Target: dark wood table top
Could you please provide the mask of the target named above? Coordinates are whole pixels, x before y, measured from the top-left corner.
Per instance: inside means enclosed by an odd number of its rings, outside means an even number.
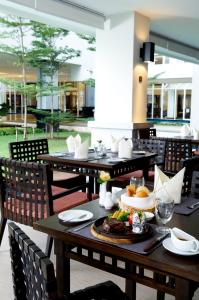
[[[112,175],[115,170],[120,170],[120,172],[117,171],[116,174],[117,176],[123,173],[127,173],[131,171],[130,166],[130,165],[134,165],[138,167],[139,165],[143,168],[144,165],[148,166],[147,163],[148,163],[150,159],[154,158],[157,154],[155,153],[147,152],[143,155],[137,155],[133,154],[131,159],[123,159],[122,158],[120,162],[109,162],[110,156],[108,152],[107,157],[103,158],[98,158],[96,159],[93,153],[89,154],[88,159],[75,159],[67,154],[62,156],[55,156],[52,154],[38,155],[38,159],[51,163],[57,164],[60,165],[78,168],[86,168],[92,170],[100,170],[109,171]]]
[[[65,242],[68,244],[84,246],[90,246],[94,249],[100,251],[104,251],[105,253],[114,255],[120,258],[126,259],[132,262],[140,264],[152,270],[163,272],[163,273],[178,276],[182,278],[199,282],[199,255],[191,256],[181,256],[170,253],[161,246],[148,255],[142,255],[132,251],[118,244],[116,245],[99,240],[89,234],[86,237],[82,230],[75,232],[69,227],[61,224],[56,214],[44,220],[42,220],[33,224],[33,228],[48,234],[55,238]],[[175,214],[168,225],[171,227],[178,227],[199,239],[198,221],[199,219],[199,210],[198,210],[189,216],[186,216]],[[96,200],[77,207],[75,209],[84,209],[93,212],[95,219],[109,214],[103,208],[99,207],[98,200]]]

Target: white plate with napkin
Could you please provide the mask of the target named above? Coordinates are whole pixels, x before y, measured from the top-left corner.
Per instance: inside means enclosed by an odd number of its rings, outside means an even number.
[[[58,218],[62,221],[68,223],[77,223],[85,221],[92,219],[93,215],[90,211],[74,209],[75,210],[67,210],[62,212],[58,214]]]
[[[199,250],[196,252],[187,251],[183,251],[179,249],[176,248],[172,242],[170,237],[166,239],[165,239],[162,244],[163,244],[163,247],[170,252],[171,252],[178,255],[186,256],[190,256],[197,255],[199,254]]]

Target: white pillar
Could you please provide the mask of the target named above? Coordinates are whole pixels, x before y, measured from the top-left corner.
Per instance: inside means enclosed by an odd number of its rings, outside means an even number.
[[[49,86],[48,88],[48,83],[50,86],[51,82],[51,78],[42,72],[42,70],[41,69],[38,73],[39,80],[43,81],[44,83],[43,85],[45,86],[48,91],[49,89],[49,95],[45,96],[37,96],[37,108],[40,109],[46,109],[51,110],[52,104],[52,96],[50,90]],[[55,110],[59,109],[59,102],[58,91],[57,94],[54,90],[53,95],[53,107]],[[58,85],[58,71],[53,77],[53,84],[56,88]]]
[[[168,92],[168,98],[167,113],[167,117],[170,118],[174,119],[175,105],[175,90],[173,89],[169,89]]]
[[[137,124],[146,123],[147,75],[147,64],[142,62],[140,58],[140,50],[144,41],[148,41],[149,33],[149,19],[135,12],[133,13],[128,13],[110,17],[105,23],[105,30],[97,30],[96,37],[96,84],[95,107],[95,121],[88,124],[91,129],[92,137],[92,143],[102,137],[107,145],[110,140],[110,135],[131,137],[133,127]]]
[[[197,64],[193,65],[193,69],[192,84],[192,92],[191,109],[191,115],[190,122],[192,127],[197,129],[198,131],[199,129],[199,118],[198,114],[199,110],[199,89],[198,85],[199,79],[199,65],[195,65]]]

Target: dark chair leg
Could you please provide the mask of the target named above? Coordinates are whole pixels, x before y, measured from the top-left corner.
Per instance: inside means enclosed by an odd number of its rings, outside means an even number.
[[[4,232],[7,221],[7,219],[6,218],[2,218],[0,224],[0,246],[3,238],[3,236]]]
[[[53,243],[53,238],[50,236],[47,237],[46,251],[45,252],[46,256],[50,257]]]
[[[160,291],[157,291],[157,300],[165,300],[165,293]]]

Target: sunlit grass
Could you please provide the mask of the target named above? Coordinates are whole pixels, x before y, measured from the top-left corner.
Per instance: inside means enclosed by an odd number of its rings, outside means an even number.
[[[51,152],[62,151],[62,152],[67,150],[66,145],[66,138],[71,135],[75,136],[76,134],[77,136],[78,132],[83,140],[88,139],[89,139],[89,145],[90,143],[90,133],[85,133],[73,131],[63,131],[58,134],[54,134],[57,136],[53,139],[54,140],[48,139],[49,147],[49,152]],[[16,136],[14,135],[9,135],[5,136],[0,136],[0,156],[7,157],[9,157],[9,153],[8,144],[11,142],[15,142],[16,140]],[[28,137],[28,139],[44,138],[46,137],[44,133],[38,133],[33,136],[31,133]],[[20,134],[18,140],[23,140],[23,136],[24,135]]]

